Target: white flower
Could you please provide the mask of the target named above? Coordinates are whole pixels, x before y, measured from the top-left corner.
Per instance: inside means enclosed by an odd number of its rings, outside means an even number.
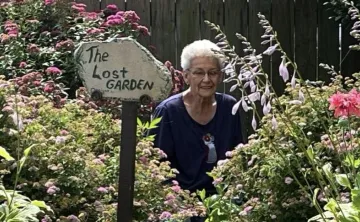
[[[278,125],[277,121],[274,115],[271,122],[272,124],[272,129],[275,130],[277,129]]]
[[[263,52],[263,54],[268,55],[272,55],[276,50],[278,46],[278,44],[273,45],[275,46],[270,46],[267,50]]]
[[[296,70],[295,70],[292,77],[291,82],[292,89],[293,88],[295,88],[296,84],[296,77],[295,79],[296,75]]]
[[[286,63],[286,61],[284,57],[279,67],[279,71],[280,75],[283,79],[284,82],[287,82],[289,78],[289,73],[285,63]]]

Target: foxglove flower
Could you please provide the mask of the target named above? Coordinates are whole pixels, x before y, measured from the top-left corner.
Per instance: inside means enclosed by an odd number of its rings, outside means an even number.
[[[283,79],[284,82],[287,82],[289,78],[289,73],[285,63],[286,63],[286,61],[284,57],[279,67],[279,71],[280,75]]]

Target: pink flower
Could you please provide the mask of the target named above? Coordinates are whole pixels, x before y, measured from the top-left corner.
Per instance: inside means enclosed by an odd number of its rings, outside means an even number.
[[[150,34],[147,27],[139,25],[138,27],[137,27],[140,33],[145,36],[149,36]]]
[[[71,8],[76,11],[79,12],[85,12],[85,8],[84,7],[80,7],[76,5],[73,5]]]
[[[110,4],[109,6],[108,4],[106,8],[111,10],[116,11],[118,10],[118,7],[114,4]]]
[[[162,220],[166,219],[170,219],[171,217],[172,216],[170,212],[166,211],[163,211],[165,212],[161,212],[163,213],[161,214],[159,219]]]
[[[175,192],[177,193],[180,192],[181,188],[180,186],[176,185],[174,186],[172,186],[171,189]]]
[[[106,193],[109,191],[107,189],[103,187],[99,187],[97,190],[98,192],[102,193]]]
[[[44,4],[47,5],[51,5],[56,1],[52,0],[44,0]]]
[[[30,53],[36,53],[40,52],[40,50],[36,44],[29,44],[27,47],[27,51]]]
[[[216,178],[213,182],[214,185],[217,185],[223,181],[223,178]]]
[[[68,40],[61,41],[57,43],[55,47],[57,51],[58,50],[71,50],[73,49],[75,45],[73,41],[70,39],[66,39]]]
[[[62,73],[61,70],[56,67],[48,67],[45,72],[48,74],[55,75],[60,75]]]
[[[91,34],[96,34],[100,33],[104,31],[103,29],[96,28],[92,28],[86,31],[88,32],[86,33]]]
[[[19,67],[20,68],[25,68],[27,65],[27,63],[25,62],[20,62]]]
[[[137,15],[135,11],[125,11],[124,14],[124,18],[130,22],[132,23],[139,22],[140,20],[139,16]]]
[[[334,116],[337,117],[347,117],[353,115],[360,117],[360,94],[354,89],[349,92],[350,93],[346,93],[336,92],[338,93],[332,95],[328,100],[330,104],[329,109],[331,110],[335,110]]]
[[[101,161],[102,160],[97,158],[92,161],[92,162],[97,165],[100,165],[104,163]]]

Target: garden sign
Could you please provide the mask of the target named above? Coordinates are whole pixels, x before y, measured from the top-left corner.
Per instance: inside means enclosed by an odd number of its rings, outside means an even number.
[[[171,76],[169,70],[159,61],[144,47],[135,40],[127,37],[104,42],[84,42],[79,45],[74,54],[78,62],[79,68],[79,74],[85,87],[95,99],[108,98],[116,98],[122,100],[121,145],[118,196],[117,221],[128,222],[132,222],[132,215],[134,184],[135,165],[137,110],[140,102],[149,101],[159,101],[165,98],[169,95],[171,88]]]

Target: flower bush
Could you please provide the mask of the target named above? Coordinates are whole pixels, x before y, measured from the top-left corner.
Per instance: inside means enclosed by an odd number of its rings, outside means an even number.
[[[240,144],[232,151],[227,153],[227,159],[218,162],[218,166],[210,173],[220,194],[205,198],[203,191],[198,191],[208,211],[209,221],[307,221],[359,221],[358,206],[359,185],[358,181],[360,126],[359,122],[360,112],[360,74],[355,72],[351,78],[343,79],[330,65],[320,64],[332,77],[331,83],[327,85],[320,81],[303,80],[295,62],[290,59],[282,48],[275,31],[266,17],[259,13],[259,24],[266,30],[262,36],[264,45],[270,44],[267,50],[258,54],[244,36],[236,34],[245,46],[245,56],[238,56],[229,44],[225,35],[219,27],[209,22],[206,23],[219,34],[216,37],[222,50],[218,53],[223,54],[227,60],[227,65],[224,70],[227,74],[226,82],[234,82],[233,88],[238,88],[243,95],[233,108],[233,114],[240,108],[247,112],[252,112],[253,116],[251,124],[256,132],[250,136],[248,144]],[[264,72],[261,61],[264,56],[277,56],[278,52],[282,59],[278,72],[287,86],[282,96],[277,96],[272,87],[268,74]],[[354,4],[345,2],[345,5],[354,20],[353,33],[356,33],[360,15]],[[257,119],[263,115],[259,124]],[[238,65],[240,72],[235,71]],[[258,106],[262,108],[260,113]]]
[[[99,12],[89,12],[85,10],[86,5],[79,3],[70,3],[60,0],[27,0],[25,1],[12,1],[5,3],[1,3],[0,12],[1,23],[0,32],[0,74],[5,75],[7,79],[14,79],[20,93],[27,96],[41,94],[53,100],[55,106],[60,107],[64,105],[66,98],[77,98],[85,103],[84,108],[92,107],[113,114],[114,118],[118,118],[121,114],[121,104],[119,100],[109,99],[103,99],[99,101],[92,100],[90,96],[78,78],[76,60],[73,55],[75,49],[80,42],[93,41],[104,41],[119,37],[129,37],[150,36],[147,27],[140,25],[140,19],[134,11],[121,11],[114,4],[109,5],[103,10]],[[170,62],[165,62],[173,75],[174,88],[173,93],[178,92],[184,81],[178,76],[179,71],[175,71]],[[139,107],[141,115],[147,120],[152,109],[152,105]]]
[[[0,136],[0,142],[12,156],[17,156],[20,147],[33,146],[31,155],[18,179],[17,188],[32,199],[44,200],[55,212],[55,219],[69,220],[73,217],[77,220],[102,221],[116,221],[117,185],[118,165],[119,167],[120,120],[90,108],[86,110],[81,107],[82,103],[76,100],[68,100],[62,108],[56,108],[51,101],[42,95],[26,97],[15,92],[16,84],[10,81],[0,80],[0,108],[2,116],[0,120],[3,125]],[[201,203],[192,195],[178,187],[175,180],[172,184],[163,183],[174,176],[174,170],[170,168],[169,163],[160,160],[165,157],[163,152],[153,146],[150,138],[139,138],[137,149],[135,190],[135,206],[134,221],[158,221],[162,218],[171,220],[180,219],[203,213],[204,209]],[[12,185],[16,181],[12,163],[5,166],[1,171],[4,176],[4,184]],[[143,125],[149,127],[155,127],[154,123]],[[51,221],[49,217],[45,217],[42,221]]]

